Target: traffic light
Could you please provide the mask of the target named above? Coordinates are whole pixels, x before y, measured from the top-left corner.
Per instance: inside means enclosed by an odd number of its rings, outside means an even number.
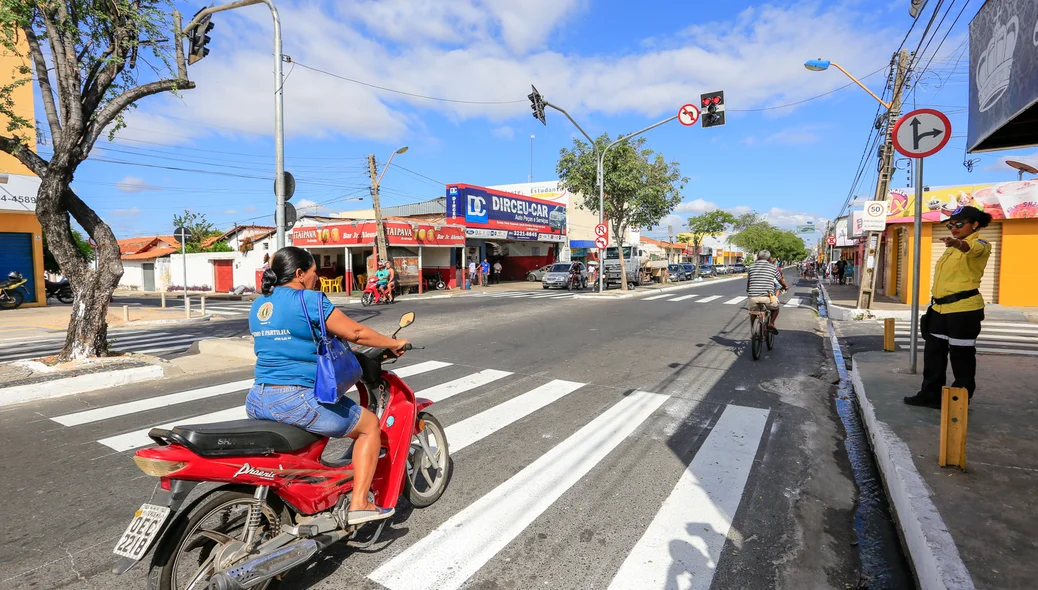
[[[533,111],[533,117],[546,126],[546,122],[544,109],[545,107],[545,102],[543,98],[535,87],[531,85],[533,92],[527,96],[531,102],[531,107]]]
[[[717,126],[725,124],[725,116],[724,95],[723,91],[718,91],[714,92],[701,94],[701,116],[703,128]]]
[[[193,64],[207,56],[210,51],[206,46],[212,39],[206,34],[213,29],[214,25],[211,21],[212,15],[207,15],[201,19],[195,27],[190,30],[189,35],[189,46],[188,63]]]

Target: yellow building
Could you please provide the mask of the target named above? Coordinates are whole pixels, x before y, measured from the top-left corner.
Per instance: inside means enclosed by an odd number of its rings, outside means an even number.
[[[25,286],[29,294],[25,301],[24,306],[41,306],[46,304],[43,261],[42,228],[35,214],[35,196],[39,180],[15,158],[5,153],[0,153],[0,279],[5,279],[10,272],[18,271],[29,281]],[[26,77],[17,70],[27,64],[27,60],[0,47],[0,87]],[[16,114],[30,121],[35,121],[33,84],[27,83],[14,89],[12,97]],[[35,150],[35,133],[32,128],[22,131],[29,135],[30,147]],[[0,115],[0,130],[6,132],[8,121]],[[24,39],[18,49],[24,55],[29,54]]]
[[[958,205],[976,206],[993,215],[992,223],[978,233],[992,245],[992,252],[979,289],[986,303],[1018,307],[1038,307],[1038,269],[1029,260],[1038,247],[1038,183],[1029,181],[936,188],[923,193],[924,207],[920,259],[920,305],[929,304],[934,267],[946,248],[942,239],[951,235],[943,220]],[[910,304],[914,248],[913,229],[914,212],[913,199],[905,191],[895,190],[890,193],[882,272],[883,293]]]

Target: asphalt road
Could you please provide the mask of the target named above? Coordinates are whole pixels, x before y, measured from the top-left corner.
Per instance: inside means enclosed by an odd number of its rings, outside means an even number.
[[[398,365],[403,368],[434,360],[450,364],[406,378],[416,392],[449,384],[459,391],[431,408],[447,429],[475,416],[482,423],[505,401],[518,410],[487,435],[451,452],[455,463],[450,486],[439,502],[423,510],[401,509],[373,551],[336,546],[309,565],[291,572],[283,588],[839,588],[861,584],[854,526],[855,489],[843,443],[844,432],[833,406],[835,372],[825,353],[824,327],[811,306],[810,286],[804,283],[782,298],[801,305],[782,309],[775,349],[755,362],[750,357],[743,304],[744,281],[702,284],[655,298],[611,300],[468,297],[364,308],[347,306],[350,317],[389,332],[403,311],[416,311],[418,321],[403,334],[426,349],[410,353]],[[136,508],[150,497],[155,481],[139,472],[130,459],[143,431],[160,424],[198,422],[197,417],[242,406],[245,390],[237,389],[185,403],[120,411],[118,404],[249,379],[250,372],[243,370],[109,390],[0,410],[1,492],[6,501],[0,507],[7,532],[0,544],[0,588],[143,588],[143,566],[119,578],[110,574],[113,547]],[[574,383],[550,403],[524,414],[528,392],[560,380]],[[94,408],[110,408],[83,422],[63,416]],[[244,318],[218,324],[244,329]],[[598,434],[598,444],[580,444]]]

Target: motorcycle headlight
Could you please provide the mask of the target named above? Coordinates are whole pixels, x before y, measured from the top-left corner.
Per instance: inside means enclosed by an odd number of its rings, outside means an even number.
[[[147,475],[157,477],[166,477],[184,468],[188,462],[179,462],[148,458],[134,455],[133,459],[138,468]]]

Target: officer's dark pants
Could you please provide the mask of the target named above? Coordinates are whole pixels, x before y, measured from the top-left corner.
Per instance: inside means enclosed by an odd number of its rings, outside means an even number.
[[[954,377],[953,387],[965,388],[971,398],[976,388],[975,376],[976,372],[976,339],[980,333],[984,314],[983,310],[941,314],[931,308],[927,312],[927,326],[922,332],[925,341],[924,356],[923,382],[920,393],[925,397],[939,400],[946,382],[946,372],[949,355]]]

